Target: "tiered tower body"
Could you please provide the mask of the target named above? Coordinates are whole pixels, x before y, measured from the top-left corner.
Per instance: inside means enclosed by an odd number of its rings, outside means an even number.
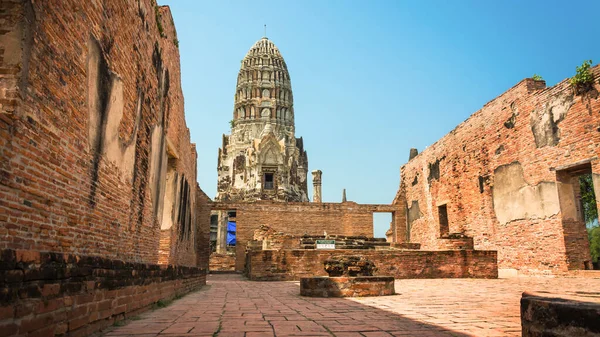
[[[307,192],[307,178],[308,162],[306,152],[303,148],[302,138],[295,138],[293,98],[290,78],[286,64],[277,47],[265,37],[255,43],[244,58],[238,76],[234,104],[231,135],[223,135],[223,142],[218,155],[218,184],[216,200],[223,201],[242,201],[265,200],[288,201],[308,201]]]

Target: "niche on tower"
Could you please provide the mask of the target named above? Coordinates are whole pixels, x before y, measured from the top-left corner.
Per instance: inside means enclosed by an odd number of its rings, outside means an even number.
[[[276,167],[263,167],[261,171],[262,191],[263,194],[271,195],[276,194],[278,183],[277,185],[278,171]]]

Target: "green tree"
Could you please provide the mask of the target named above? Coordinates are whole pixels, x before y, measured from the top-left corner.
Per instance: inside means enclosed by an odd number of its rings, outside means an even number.
[[[598,218],[598,212],[591,174],[587,174],[580,176],[579,181],[584,214],[584,219],[586,224],[590,225],[595,222]]]
[[[598,224],[598,210],[593,186],[592,175],[590,174],[581,175],[579,180],[580,184],[581,197],[583,206],[584,219],[588,228],[588,240],[589,238],[591,256],[593,262],[598,262],[600,255],[600,228]]]

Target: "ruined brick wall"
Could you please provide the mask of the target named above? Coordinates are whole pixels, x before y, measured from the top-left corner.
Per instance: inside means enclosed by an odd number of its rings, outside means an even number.
[[[209,240],[210,242],[210,227],[211,205],[212,200],[197,186],[196,204],[197,230],[197,244],[196,265],[201,268],[208,270],[210,251]]]
[[[2,328],[20,335],[87,335],[118,320],[148,308],[151,303],[196,289],[206,283],[210,201],[196,184],[196,151],[185,123],[176,33],[169,9],[149,0],[125,1],[43,1],[9,0],[0,2],[0,137],[0,247],[3,251],[0,266],[0,301]],[[156,263],[173,264],[177,266],[160,266]]]
[[[157,6],[152,0],[88,2],[68,0],[55,3],[23,1],[2,1],[2,32],[0,36],[0,70],[7,75],[0,78],[0,222],[1,248],[7,248],[95,255],[147,263],[158,263],[160,230],[169,231],[181,255],[161,261],[193,266],[197,261],[196,215],[196,151],[185,123],[180,78],[177,37],[169,9]]]
[[[267,225],[276,231],[291,235],[301,235],[305,234],[320,235],[324,233],[353,236],[360,235],[373,237],[373,211],[380,211],[387,212],[396,211],[396,207],[388,205],[361,205],[353,202],[339,203],[282,203],[264,201],[266,202],[242,203],[222,203],[218,204],[219,209],[235,209],[237,226],[236,239],[236,271],[243,271],[245,263],[246,242],[253,240],[255,230],[259,229],[261,225]]]
[[[252,250],[248,252],[247,275],[252,280],[267,280],[271,281],[280,280],[298,280],[303,277],[322,276],[327,276],[324,267],[324,261],[332,256],[347,255],[361,255],[373,262],[378,269],[374,276],[392,276],[399,279],[404,278],[497,278],[497,254],[493,251],[458,250],[450,251],[382,251],[326,250]]]
[[[595,89],[576,96],[568,80],[546,89],[544,82],[525,79],[503,94],[487,104],[448,134],[412,159],[401,168],[401,185],[394,203],[407,207],[405,222],[409,229],[408,237],[411,242],[421,243],[423,249],[437,249],[442,232],[462,232],[474,238],[475,249],[498,250],[499,268],[514,268],[526,273],[562,272],[568,269],[581,269],[590,258],[584,222],[573,214],[577,208],[572,181],[568,181],[577,170],[588,170],[593,173],[596,195],[600,195],[600,167],[598,161],[600,138],[600,102],[598,96],[600,69],[597,65],[592,70],[595,77]],[[442,205],[446,205],[448,229],[440,227],[440,214]]]
[[[87,256],[57,253],[45,253],[7,249],[0,252],[0,327],[4,336],[53,336],[57,335],[86,336],[111,325],[116,321],[132,317],[156,304],[159,300],[166,301],[200,287],[206,280],[205,270],[193,267],[169,266],[161,266],[154,264],[131,263],[95,256]]]

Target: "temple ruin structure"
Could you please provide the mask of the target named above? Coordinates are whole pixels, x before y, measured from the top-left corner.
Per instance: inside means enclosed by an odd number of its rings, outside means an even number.
[[[234,99],[233,117],[231,121],[231,135],[223,135],[222,147],[218,151],[218,188],[216,201],[242,201],[265,200],[308,202],[307,187],[308,157],[301,138],[295,138],[295,131],[293,97],[290,76],[285,62],[279,50],[272,41],[264,37],[254,44],[241,62]]]

